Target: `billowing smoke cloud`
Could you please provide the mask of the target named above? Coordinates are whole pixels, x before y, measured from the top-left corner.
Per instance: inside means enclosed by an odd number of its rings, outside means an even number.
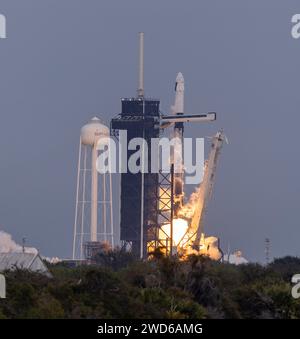
[[[47,257],[43,257],[41,258],[49,263],[53,264],[57,264],[58,263],[63,261],[59,258],[57,257],[51,257],[53,258]]]
[[[18,244],[13,240],[11,235],[3,231],[0,231],[0,253],[10,253],[14,252],[15,253],[19,253],[23,251],[23,250],[22,246]],[[25,252],[28,253],[34,253],[34,254],[38,253],[37,249],[36,249],[32,247],[25,247]]]

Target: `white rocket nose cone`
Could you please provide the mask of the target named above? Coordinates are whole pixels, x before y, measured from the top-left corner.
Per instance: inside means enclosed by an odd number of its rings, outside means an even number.
[[[177,83],[183,83],[184,82],[184,78],[182,73],[180,71],[177,75],[176,80]]]

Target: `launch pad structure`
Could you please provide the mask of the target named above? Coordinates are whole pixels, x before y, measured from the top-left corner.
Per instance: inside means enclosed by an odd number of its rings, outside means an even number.
[[[170,173],[146,173],[142,171],[138,173],[131,173],[127,171],[121,174],[121,191],[120,236],[123,246],[130,249],[134,255],[145,260],[153,251],[159,248],[164,248],[165,253],[169,255],[175,254],[176,249],[173,239],[173,223],[175,214],[183,202],[183,188],[176,184],[182,182],[182,177],[178,179],[178,174],[174,172],[174,164],[170,164]],[[166,127],[173,126],[176,136],[183,139],[183,124],[187,122],[208,122],[216,120],[216,113],[189,115],[184,114],[183,99],[184,84],[182,73],[178,74],[176,81],[176,95],[175,104],[171,115],[163,115],[160,111],[160,100],[145,97],[144,92],[144,33],[139,33],[139,83],[137,93],[137,97],[121,99],[122,112],[112,119],[110,127],[111,135],[117,137],[120,130],[126,130],[128,142],[134,138],[143,138],[148,144],[148,165],[151,169],[151,138],[158,138]],[[127,160],[135,151],[127,149]],[[167,224],[171,225],[168,232],[161,226]]]
[[[147,255],[147,242],[155,239],[155,234],[158,221],[158,213],[157,202],[159,183],[159,177],[158,173],[131,173],[127,171],[121,174],[121,219],[120,223],[121,239],[126,245],[130,247],[133,253],[144,259]],[[142,138],[147,141],[148,149],[148,164],[151,164],[151,139],[159,137],[160,131],[158,127],[160,121],[159,100],[149,99],[142,97],[136,98],[122,99],[122,113],[116,118],[112,119],[111,124],[112,134],[116,136],[118,130],[126,130],[127,134],[128,142],[134,138]],[[135,151],[128,150],[127,157],[129,158]]]

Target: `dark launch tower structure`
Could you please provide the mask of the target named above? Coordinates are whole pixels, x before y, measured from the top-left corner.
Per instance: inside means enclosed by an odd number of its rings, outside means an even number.
[[[157,233],[158,217],[158,195],[159,177],[157,173],[149,173],[151,168],[151,138],[159,138],[160,128],[160,119],[159,100],[144,98],[144,34],[140,32],[139,37],[140,42],[139,51],[139,84],[136,98],[122,98],[122,112],[115,118],[111,119],[111,133],[116,136],[119,130],[123,130],[127,132],[127,140],[128,144],[133,138],[142,138],[147,142],[148,150],[148,169],[142,173],[130,173],[128,170],[121,174],[121,207],[120,238],[123,243],[130,246],[133,253],[141,258],[147,258],[147,243],[155,239]],[[136,151],[127,150],[127,160]]]
[[[130,173],[127,168],[127,173],[121,173],[121,221],[120,225],[121,235],[120,240],[130,245],[133,253],[144,259],[147,255],[147,243],[155,239],[157,224],[158,226],[158,211],[157,200],[158,194],[159,178],[157,173]],[[127,130],[127,143],[134,138],[142,138],[147,142],[148,148],[148,169],[151,169],[151,138],[159,138],[159,125],[160,121],[159,114],[159,101],[142,97],[134,98],[122,99],[122,113],[111,121],[111,130],[115,134],[116,130]],[[136,151],[127,150],[127,160]]]

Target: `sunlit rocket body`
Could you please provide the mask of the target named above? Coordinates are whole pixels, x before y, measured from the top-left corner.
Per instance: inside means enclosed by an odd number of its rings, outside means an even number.
[[[184,112],[184,78],[181,72],[180,71],[177,75],[176,79],[175,88],[175,103],[173,107],[173,110],[175,114],[183,114]]]
[[[176,216],[179,209],[180,209],[183,203],[184,192],[183,189],[184,172],[183,159],[183,130],[184,132],[183,122],[176,122],[174,126],[174,136],[175,140],[174,143],[174,152],[173,156],[174,166],[174,194],[175,212]],[[179,72],[176,77],[175,92],[175,102],[171,112],[175,115],[184,115],[184,79],[182,73]]]

